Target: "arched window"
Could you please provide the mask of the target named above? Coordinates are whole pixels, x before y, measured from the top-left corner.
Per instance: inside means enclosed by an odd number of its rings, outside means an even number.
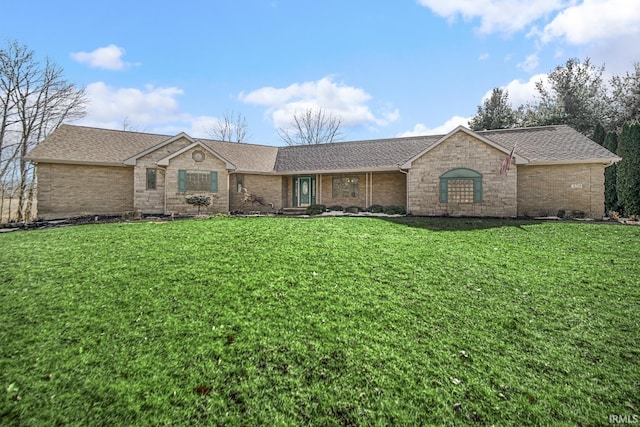
[[[482,202],[482,176],[479,172],[465,168],[456,168],[448,171],[440,176],[440,202],[443,203],[453,202],[458,203],[478,203]]]

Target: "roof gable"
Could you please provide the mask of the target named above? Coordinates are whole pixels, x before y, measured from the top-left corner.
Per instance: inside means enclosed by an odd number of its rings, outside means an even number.
[[[502,152],[507,155],[510,155],[510,150],[479,134],[474,132],[467,128],[460,125],[447,134],[441,137],[433,144],[425,148],[425,149],[414,156],[402,165],[402,169],[410,169],[413,162],[438,146],[450,138],[457,133],[462,132]],[[528,163],[528,160],[514,152],[514,155],[516,164]]]
[[[191,142],[192,144],[196,141],[184,132],[182,132],[177,135],[164,141],[157,145],[149,148],[130,157],[124,160],[124,165],[135,165],[138,159],[178,140],[184,138]]]
[[[233,164],[220,155],[210,148],[199,141],[194,141],[193,143],[159,160],[157,163],[158,166],[169,166],[170,160],[196,147],[199,147],[208,152],[212,155],[224,162],[227,169],[232,170],[236,168]]]

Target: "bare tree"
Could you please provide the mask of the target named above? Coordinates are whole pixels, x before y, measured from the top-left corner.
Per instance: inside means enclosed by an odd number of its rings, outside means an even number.
[[[125,116],[125,117],[122,122],[121,126],[121,130],[131,132],[138,132],[138,125],[131,121],[128,116]]]
[[[317,109],[310,108],[301,113],[297,112],[293,114],[291,121],[291,125],[289,129],[279,129],[278,133],[281,139],[289,145],[310,145],[336,142],[340,140],[342,135],[340,129],[342,121],[339,117],[332,114],[327,114],[323,108]]]
[[[47,59],[42,64],[38,62],[33,51],[15,41],[8,44],[5,49],[0,49],[0,126],[0,179],[4,184],[10,178],[12,186],[16,186],[17,207],[15,219],[20,221],[28,217],[34,191],[34,183],[33,168],[25,159],[27,152],[65,121],[80,118],[85,114],[85,90],[63,79],[62,69]]]
[[[217,140],[230,142],[243,143],[249,142],[250,137],[246,118],[242,113],[229,112],[227,111],[221,119],[220,117],[208,132],[211,137]]]

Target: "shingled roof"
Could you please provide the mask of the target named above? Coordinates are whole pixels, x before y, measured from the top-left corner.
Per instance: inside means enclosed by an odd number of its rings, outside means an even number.
[[[208,147],[233,164],[238,172],[271,173],[299,173],[377,170],[394,170],[443,139],[447,135],[437,135],[334,143],[328,144],[282,147],[233,143],[202,139],[194,139]],[[69,125],[62,125],[28,154],[27,159],[35,162],[122,165],[125,160],[166,141],[173,136],[102,129]],[[568,126],[561,125],[542,127],[484,131],[475,133],[503,148],[506,153],[516,146],[515,153],[529,164],[562,163],[607,163],[619,160],[617,156]]]
[[[516,145],[515,152],[528,160],[530,164],[534,164],[566,162],[579,162],[583,163],[596,162],[600,163],[620,160],[620,158],[606,149],[567,125],[548,126],[500,130],[482,131],[477,133],[510,150]]]
[[[441,137],[435,136],[421,136],[419,137],[401,138],[347,142],[313,145],[293,146],[280,148],[275,167],[275,172],[314,172],[347,170],[396,169],[410,158],[434,143]]]
[[[108,165],[116,165],[123,166],[126,160],[154,147],[162,144],[173,137],[168,135],[150,134],[138,132],[121,131],[70,125],[62,125],[29,153],[26,159],[37,162]],[[278,149],[278,147],[249,144],[242,144],[202,139],[195,139],[211,149],[233,164],[240,171],[247,171],[267,173],[273,172]]]

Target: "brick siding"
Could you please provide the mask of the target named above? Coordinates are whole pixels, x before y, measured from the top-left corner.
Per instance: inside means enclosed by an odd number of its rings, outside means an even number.
[[[281,176],[246,174],[242,174],[244,187],[251,195],[261,198],[265,204],[245,202],[243,192],[238,192],[237,181],[237,174],[231,174],[230,179],[230,207],[231,211],[241,211],[245,213],[256,211],[270,213],[282,209],[284,201],[283,198],[283,189],[282,180],[286,179]]]
[[[604,164],[577,164],[573,165],[524,166],[518,168],[518,216],[539,216],[556,215],[560,209],[585,211],[586,216],[593,218],[601,218],[604,213]]]
[[[133,168],[85,165],[73,165],[46,163],[38,163],[36,171],[37,175],[37,195],[38,217],[44,219],[56,219],[84,215],[107,214],[120,214],[133,210]]]

